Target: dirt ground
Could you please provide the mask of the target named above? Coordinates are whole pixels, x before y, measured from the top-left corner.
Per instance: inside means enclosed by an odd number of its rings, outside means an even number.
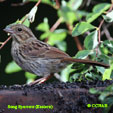
[[[103,108],[89,108],[88,109],[87,104],[100,104],[100,102],[98,99],[98,95],[93,95],[89,93],[89,88],[96,88],[102,90],[107,86],[113,83],[113,81],[107,81],[103,82],[101,81],[89,82],[86,81],[82,82],[68,83],[54,82],[50,83],[46,83],[39,85],[32,86],[24,85],[19,85],[7,86],[1,85],[0,88],[0,113],[10,113],[12,112],[17,113],[21,112],[22,113],[63,113],[102,113]],[[49,106],[49,108],[39,108],[39,106]]]

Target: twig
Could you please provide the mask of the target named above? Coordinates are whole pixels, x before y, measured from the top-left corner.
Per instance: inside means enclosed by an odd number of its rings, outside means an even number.
[[[74,40],[78,49],[79,50],[83,50],[83,47],[78,38],[79,37],[74,37]],[[73,27],[74,26],[69,25],[71,24],[66,24],[71,35]]]
[[[63,19],[64,18],[59,18],[51,28],[50,31],[52,32],[59,26]]]
[[[104,22],[104,19],[102,19],[99,25],[98,30],[98,40],[100,45],[101,40],[100,37],[101,37],[100,34],[101,36],[100,30]],[[112,2],[111,6],[106,13],[108,13],[112,10],[113,6],[113,4]]]
[[[41,0],[40,0],[34,5],[37,6],[41,3]]]
[[[103,28],[103,31],[101,31],[101,36],[105,34],[104,32],[104,28],[108,29],[112,24],[110,23],[106,25],[102,24],[106,27]]]
[[[2,49],[7,42],[11,39],[11,35],[10,37],[7,37],[9,38],[5,41],[1,43],[0,49]],[[21,24],[27,19],[28,15],[27,13],[24,18],[21,22]],[[40,0],[34,5],[37,6],[41,3],[41,0]]]
[[[86,6],[88,7],[90,5],[91,1],[92,0],[88,0]]]
[[[56,2],[57,9],[58,8],[60,8],[60,5],[59,0],[55,0]]]
[[[79,51],[82,50],[83,50],[83,48],[78,38],[79,37],[74,37],[74,40]]]
[[[107,39],[110,40],[112,40],[113,42],[113,39],[110,34],[110,33],[107,28],[107,25],[106,27],[104,23],[102,27],[103,29],[102,33],[101,31],[101,36],[103,32],[105,34]]]
[[[28,14],[26,14],[24,18],[21,23],[22,23],[28,18]],[[41,2],[41,0],[39,0],[35,5],[37,8],[38,6]]]
[[[18,3],[12,3],[11,6],[16,6],[14,7],[18,6],[22,6],[30,2],[31,1],[24,1],[26,2]]]
[[[7,0],[5,0],[0,0],[0,2],[3,2]]]
[[[59,18],[55,23],[50,29],[50,32],[53,32],[61,23],[63,19],[64,18]],[[47,42],[49,37],[47,38],[46,38],[45,42]]]
[[[98,53],[98,49],[101,42],[101,31],[100,30],[104,22],[104,19],[102,19],[99,25],[98,30],[98,41],[99,43],[96,48],[96,57]],[[111,11],[113,7],[113,3],[112,2],[111,6],[106,13],[106,14],[110,12]]]
[[[109,10],[105,13],[109,13],[111,10],[112,12],[113,4],[112,2],[110,9],[109,7]]]
[[[2,43],[1,42],[2,45],[0,47],[1,50],[7,42],[11,39],[11,35],[9,38],[8,36],[8,39]]]
[[[24,21],[28,18],[28,14],[27,13],[21,22],[20,20],[21,24],[25,22]]]
[[[101,38],[100,40],[101,36],[100,31],[101,27],[104,22],[104,19],[101,20],[103,21],[101,21],[99,26],[98,29],[98,39],[100,45]]]

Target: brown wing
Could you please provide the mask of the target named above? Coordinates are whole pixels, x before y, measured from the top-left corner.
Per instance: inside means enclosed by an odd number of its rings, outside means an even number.
[[[39,58],[57,58],[70,57],[69,55],[56,48],[49,45],[43,42],[35,40],[35,41],[30,42],[26,44],[22,45],[20,49],[22,50],[21,53],[22,54],[28,56],[26,57]]]

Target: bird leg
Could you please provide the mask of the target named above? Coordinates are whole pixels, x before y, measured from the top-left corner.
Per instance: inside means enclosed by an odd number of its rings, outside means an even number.
[[[29,84],[31,86],[37,84],[41,84],[45,82],[49,79],[54,76],[54,74],[50,74],[50,75],[39,79],[34,81]]]

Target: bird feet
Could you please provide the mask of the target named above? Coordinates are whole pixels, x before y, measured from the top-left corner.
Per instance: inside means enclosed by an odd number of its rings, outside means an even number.
[[[34,81],[29,84],[28,85],[32,86],[36,84],[41,84],[45,82],[52,77],[53,77],[54,74],[51,74],[51,75],[44,77]]]

